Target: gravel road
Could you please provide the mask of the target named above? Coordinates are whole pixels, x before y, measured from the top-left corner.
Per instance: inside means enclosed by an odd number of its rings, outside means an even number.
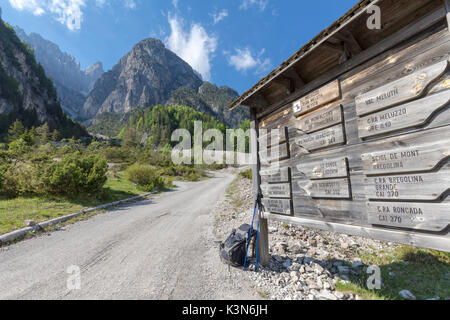
[[[230,299],[258,299],[256,292],[244,278],[241,271],[233,269],[229,275],[227,267],[220,262],[213,229],[214,219],[214,205],[224,197],[226,189],[236,176],[232,173],[218,172],[210,179],[194,183],[177,183],[178,188],[174,191],[165,193],[155,198],[124,206],[114,210],[65,227],[60,230],[21,242],[0,250],[0,299]],[[76,284],[72,279],[79,266],[81,284],[80,289],[68,289],[67,283]]]

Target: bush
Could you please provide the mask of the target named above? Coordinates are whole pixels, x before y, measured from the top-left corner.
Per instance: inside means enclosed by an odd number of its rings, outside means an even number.
[[[165,187],[165,183],[164,179],[159,175],[155,169],[148,165],[135,164],[129,167],[126,172],[126,176],[128,180],[134,183],[140,187],[143,191],[150,192],[156,190],[161,190]]]
[[[43,187],[48,193],[55,194],[88,193],[95,193],[100,191],[106,182],[107,178],[106,174],[108,170],[106,159],[96,156],[81,157],[78,153],[70,156],[65,156],[60,162],[56,162],[47,167],[42,178]]]
[[[22,163],[14,166],[8,165],[4,165],[0,167],[0,194],[9,197],[13,197],[17,196],[21,194],[27,194],[32,193],[37,189],[37,179],[36,170],[31,166]]]
[[[243,178],[245,178],[251,180],[252,180],[252,169],[248,169],[248,170],[243,171],[239,173],[239,176]]]

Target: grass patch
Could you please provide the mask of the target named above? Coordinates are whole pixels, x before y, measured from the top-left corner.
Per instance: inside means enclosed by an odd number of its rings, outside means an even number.
[[[362,262],[367,266],[374,265],[379,266],[381,271],[383,284],[381,290],[368,290],[366,284],[369,276],[364,268],[359,275],[350,276],[350,282],[346,282],[338,281],[337,286],[338,291],[349,292],[360,295],[364,299],[382,299],[397,300],[403,298],[398,294],[402,290],[408,290],[415,295],[417,299],[421,300],[438,297],[442,300],[446,299],[450,299],[450,253],[443,252],[406,246],[400,246],[396,248],[371,254],[362,254],[360,257]]]
[[[232,204],[235,210],[242,206],[247,202],[244,200],[239,198],[239,194],[237,191],[238,188],[241,180],[244,179],[242,176],[238,175],[234,181],[229,186],[226,191],[226,197],[231,200],[231,204]]]
[[[122,173],[108,173],[108,180],[100,195],[94,195],[86,194],[69,197],[65,196],[23,196],[11,199],[0,198],[0,235],[25,227],[25,220],[32,220],[37,223],[65,215],[80,211],[86,208],[95,207],[104,204],[136,196],[143,193],[137,189],[135,185],[124,178]]]

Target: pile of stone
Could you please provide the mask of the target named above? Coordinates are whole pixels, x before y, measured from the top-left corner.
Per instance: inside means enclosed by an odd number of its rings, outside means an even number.
[[[338,280],[344,283],[350,280],[352,275],[360,275],[366,267],[357,257],[364,253],[371,253],[388,248],[393,248],[394,244],[363,238],[314,230],[272,221],[269,224],[269,240],[272,259],[268,268],[259,268],[258,272],[247,272],[246,274],[255,285],[257,291],[269,299],[278,300],[357,300],[361,298],[356,295],[336,291],[336,284]],[[220,240],[225,239],[232,229],[236,228],[245,223],[251,224],[253,209],[251,189],[252,185],[250,180],[241,179],[232,194],[228,196],[217,204],[215,230],[216,237]],[[251,265],[250,270],[254,270],[255,266]],[[241,204],[238,208],[235,204]]]

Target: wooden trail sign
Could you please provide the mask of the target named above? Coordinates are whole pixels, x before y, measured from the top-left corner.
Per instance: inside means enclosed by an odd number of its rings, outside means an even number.
[[[321,106],[336,100],[340,97],[340,85],[339,80],[335,80],[327,85],[318,89],[304,97],[298,100],[293,103],[293,112],[295,116],[299,116],[314,110]]]
[[[421,96],[428,86],[435,80],[444,74],[448,67],[448,62],[447,60],[418,71],[410,75],[383,86],[369,92],[356,97],[356,106],[357,114],[361,116],[377,111],[396,104],[403,103]]]

